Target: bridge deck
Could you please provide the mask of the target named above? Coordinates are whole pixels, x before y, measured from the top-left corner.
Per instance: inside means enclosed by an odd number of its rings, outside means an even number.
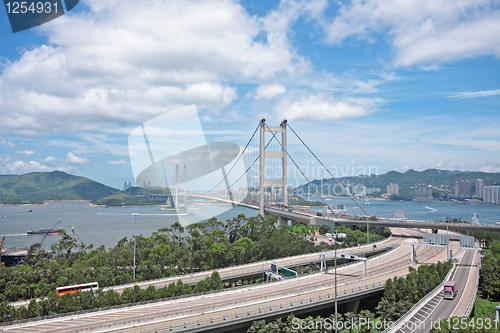
[[[194,333],[197,323],[224,325],[230,317],[238,315],[239,322],[244,321],[242,317],[259,319],[258,315],[269,316],[268,311],[276,311],[282,307],[310,307],[309,303],[325,302],[328,295],[333,295],[334,286],[333,274],[320,273],[291,280],[213,294],[155,303],[121,309],[110,310],[76,316],[65,317],[49,321],[41,321],[21,326],[4,327],[4,331],[15,332],[40,331],[66,332],[68,331],[97,330],[106,326],[106,330],[128,332],[173,326],[176,332],[186,330]],[[368,260],[368,275],[361,276],[362,265],[356,264],[339,269],[339,296],[357,296],[359,292],[368,292],[382,287],[388,277],[405,275],[408,271],[411,242],[419,241],[414,237],[421,235],[415,231],[399,229],[394,232],[399,236],[393,238],[398,240],[399,248],[380,257]],[[416,250],[420,265],[446,259],[446,252],[441,249],[423,247]],[[193,323],[184,329],[184,323]]]

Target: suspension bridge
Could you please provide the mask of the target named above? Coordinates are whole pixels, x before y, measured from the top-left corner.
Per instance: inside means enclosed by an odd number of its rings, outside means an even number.
[[[170,198],[179,210],[191,200],[213,200],[229,205],[237,205],[256,210],[262,215],[277,214],[280,224],[288,224],[294,220],[310,224],[367,224],[392,227],[392,238],[379,242],[380,246],[392,245],[395,249],[380,256],[340,268],[339,288],[327,271],[284,281],[209,294],[193,295],[189,297],[137,304],[122,308],[112,308],[89,312],[76,313],[39,320],[29,320],[2,327],[0,331],[19,332],[43,331],[66,332],[72,331],[161,332],[184,332],[221,331],[243,327],[254,320],[276,318],[286,316],[290,313],[299,314],[318,309],[331,308],[334,298],[355,313],[360,301],[368,295],[382,291],[386,280],[395,276],[404,276],[409,272],[409,268],[447,260],[449,253],[444,247],[422,246],[422,233],[414,228],[461,230],[500,231],[499,227],[491,225],[476,225],[449,223],[436,223],[425,221],[405,221],[379,218],[375,221],[361,220],[339,216],[326,203],[320,190],[312,186],[318,196],[330,210],[329,216],[316,216],[312,213],[285,209],[290,199],[287,181],[287,163],[289,159],[311,186],[311,182],[287,150],[287,128],[291,131],[324,168],[324,165],[285,120],[277,127],[270,127],[262,120],[244,149],[226,171],[226,165],[211,165],[211,170],[220,170],[222,178],[201,183],[199,178],[190,175],[202,174],[195,163],[178,164],[175,168],[175,185]],[[478,252],[461,246],[456,240],[451,240],[450,245],[456,249],[455,255],[458,259],[456,279],[462,283],[461,289],[466,297],[457,297],[455,301],[444,304],[451,309],[449,315],[468,316],[477,290]],[[255,263],[237,267],[228,268],[228,274],[234,273],[235,269],[247,272],[257,269],[263,263]],[[176,278],[199,279],[211,272],[200,272],[190,276]],[[281,173],[265,174],[266,168],[281,168]],[[322,266],[326,268],[325,257],[329,253],[321,253]],[[365,251],[372,247],[370,243],[358,249]],[[437,305],[433,311],[440,313],[442,305]],[[364,212],[367,219],[369,214],[351,197]],[[142,288],[155,281],[149,281],[141,284]],[[326,169],[343,189],[342,184]],[[354,249],[345,249],[344,255]],[[224,182],[224,189],[217,188]],[[159,285],[167,281],[156,281]],[[260,137],[255,136],[260,129]],[[238,164],[241,159],[247,162]],[[191,186],[196,187],[197,191],[192,190]]]
[[[380,227],[395,227],[469,231],[500,232],[500,226],[487,224],[452,223],[392,218],[371,217],[364,208],[349,191],[328,169],[325,165],[290,125],[287,120],[283,120],[279,126],[268,126],[265,119],[262,119],[236,160],[226,166],[220,166],[219,178],[192,178],[189,171],[200,167],[196,163],[177,165],[175,171],[175,183],[172,190],[171,201],[174,206],[178,208],[186,207],[187,202],[197,199],[240,206],[255,210],[264,217],[271,214],[276,214],[280,225],[287,225],[296,221],[308,224],[326,224],[332,227],[339,225],[368,225]],[[287,149],[287,141],[288,129],[325,171],[364,213],[364,215],[343,217],[334,210],[326,202],[322,189],[312,183],[310,177],[302,169]],[[288,161],[292,162],[294,172],[302,176],[327,208],[327,216],[317,216],[314,212],[300,211],[293,210],[288,206],[293,195],[292,187],[288,185]],[[218,155],[225,152],[218,150]],[[189,156],[186,161],[193,160]]]

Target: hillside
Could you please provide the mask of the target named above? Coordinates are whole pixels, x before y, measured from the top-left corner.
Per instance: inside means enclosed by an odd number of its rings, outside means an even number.
[[[403,173],[395,171],[391,171],[381,175],[372,175],[368,176],[364,175],[356,177],[344,177],[339,179],[344,185],[349,184],[358,184],[363,185],[369,188],[380,188],[383,194],[386,190],[386,186],[392,183],[398,184],[400,191],[407,192],[412,196],[411,187],[422,185],[442,186],[453,192],[455,182],[465,180],[471,181],[471,190],[474,191],[475,187],[475,181],[477,178],[484,180],[484,185],[489,185],[500,184],[500,173],[472,172],[462,172],[432,169],[430,169],[420,172],[411,169]],[[327,187],[333,188],[336,183],[335,179],[312,180],[313,185],[318,185],[318,189],[323,184],[323,192],[327,193]],[[309,189],[309,184],[304,184],[293,191],[298,194],[301,190],[304,193],[314,193],[314,190]]]
[[[92,204],[96,205],[113,206],[120,206],[153,205],[164,205],[165,203],[161,201],[150,200],[146,199],[138,198],[132,195],[123,192],[119,192],[111,195],[104,198],[92,201]]]
[[[43,172],[31,173],[20,175],[0,175],[0,201],[4,204],[37,203],[41,203],[46,200],[96,200],[113,194],[117,190],[86,178],[72,175],[59,171],[52,172]]]

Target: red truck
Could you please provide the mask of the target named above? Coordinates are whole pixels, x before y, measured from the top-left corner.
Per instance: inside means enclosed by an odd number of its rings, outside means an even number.
[[[443,298],[446,299],[454,299],[457,294],[458,290],[456,281],[449,281],[444,284],[444,291]]]

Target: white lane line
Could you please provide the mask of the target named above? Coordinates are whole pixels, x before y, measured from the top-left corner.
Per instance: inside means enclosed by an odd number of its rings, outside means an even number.
[[[465,292],[467,289],[467,288],[471,274],[472,274],[472,265],[474,262],[475,256],[476,258],[476,253],[474,253],[471,265],[469,269],[469,274],[467,275],[467,279],[466,284],[462,292],[459,300],[457,304],[451,313],[452,314],[454,313],[457,308],[460,304],[465,294]]]

